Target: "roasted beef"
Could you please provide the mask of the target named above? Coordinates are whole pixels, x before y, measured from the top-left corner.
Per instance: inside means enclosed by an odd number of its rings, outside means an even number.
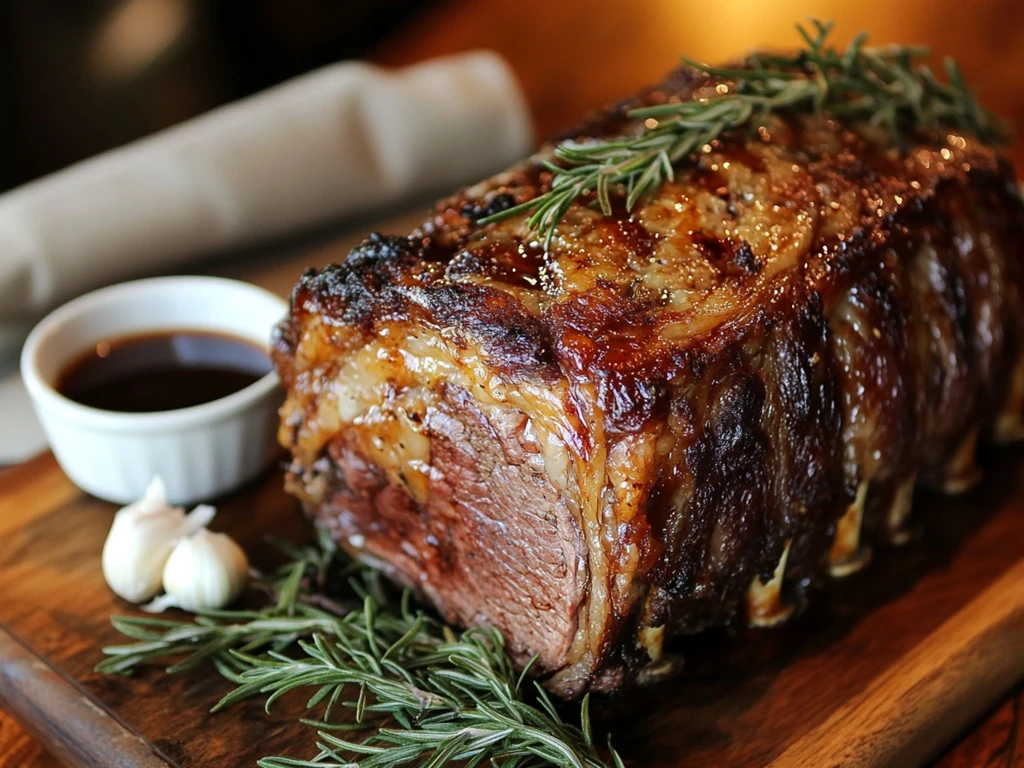
[[[908,147],[894,147],[881,129],[791,115],[714,142],[629,213],[620,200],[612,217],[581,200],[566,214],[547,250],[521,216],[481,226],[480,218],[536,196],[552,183],[541,162],[551,150],[440,203],[420,228],[409,236],[372,235],[339,264],[304,275],[276,339],[275,364],[288,392],[280,435],[293,457],[287,485],[351,553],[415,590],[453,624],[497,626],[521,663],[537,655],[534,668],[560,696],[614,688],[668,671],[667,638],[740,622],[764,625],[784,619],[807,586],[865,564],[872,544],[900,543],[916,529],[910,501],[916,482],[958,492],[975,480],[975,444],[1018,436],[1024,399],[1021,286],[1024,215],[1010,164],[996,151],[960,134],[920,135]],[[678,73],[657,87],[586,122],[576,137],[636,132],[626,107],[705,95],[711,85],[692,73]]]

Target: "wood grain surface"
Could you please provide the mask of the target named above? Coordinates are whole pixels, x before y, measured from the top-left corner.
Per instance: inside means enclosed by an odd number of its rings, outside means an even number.
[[[35,738],[24,729],[20,723],[5,713],[0,712],[0,768],[59,768],[62,764]]]
[[[949,733],[959,732],[977,713],[971,702],[995,700],[1009,681],[1024,675],[1024,559],[991,585],[826,720],[783,752],[770,766],[774,768],[807,768],[818,767],[853,768],[881,765],[919,765],[945,745]]]
[[[149,742],[118,721],[79,689],[76,681],[65,677],[10,634],[0,631],[0,698],[11,713],[35,732],[59,758],[69,765],[93,768],[166,768],[166,763],[155,754]]]
[[[814,597],[804,618],[780,630],[701,637],[680,647],[688,666],[681,677],[619,699],[600,699],[592,706],[597,728],[610,731],[630,765],[671,767],[830,766],[914,765],[933,756],[962,726],[988,709],[1024,672],[1020,651],[1024,638],[1024,450],[1000,454],[986,484],[973,495],[954,500],[922,496],[918,500],[929,523],[924,539],[903,550],[878,552],[873,568]],[[308,730],[294,722],[300,697],[287,700],[268,718],[253,701],[212,717],[207,710],[230,688],[216,676],[205,672],[169,677],[153,668],[130,678],[97,676],[92,670],[103,646],[121,641],[107,621],[111,613],[137,611],[112,595],[102,582],[98,556],[115,507],[82,494],[63,476],[50,455],[0,473],[0,675],[0,702],[71,766],[133,768],[251,765],[260,755],[279,754],[308,758],[314,751]],[[231,531],[253,554],[254,563],[266,563],[270,551],[260,539],[269,531],[295,539],[308,535],[305,522],[274,471],[223,502],[214,527]]]
[[[962,738],[940,759],[935,763],[935,768],[1024,768],[1024,687],[1018,687],[1015,692]]]

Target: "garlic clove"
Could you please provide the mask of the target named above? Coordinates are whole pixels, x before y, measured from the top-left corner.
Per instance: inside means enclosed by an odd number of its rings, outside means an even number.
[[[142,498],[118,511],[115,516],[102,551],[102,569],[105,580],[115,593],[126,600],[136,603],[146,602],[160,592],[164,566],[178,540],[207,525],[214,516],[215,508],[204,505],[198,507],[186,516],[182,508],[172,506],[167,502],[165,489],[161,478],[156,476]]]
[[[102,569],[105,580],[117,595],[132,602],[142,602],[150,599],[160,591],[162,570],[184,521],[184,511],[167,503],[163,482],[159,477],[155,477],[142,498],[117,512],[105,542],[102,554]]]
[[[223,608],[238,597],[245,585],[248,574],[248,560],[243,550],[229,536],[202,528],[193,534],[178,541],[166,562],[163,571],[163,585],[168,595],[178,607],[193,612]]]
[[[166,594],[161,594],[152,599],[151,601],[140,606],[141,610],[148,613],[161,613],[170,608],[178,607],[176,602],[173,598]]]
[[[126,512],[156,512],[168,509],[181,509],[168,504],[165,484],[161,475],[154,475],[142,498],[119,511]]]
[[[181,531],[180,536],[185,537],[190,536],[199,530],[207,527],[216,515],[216,508],[210,505],[202,504],[196,507],[185,516],[184,524]]]

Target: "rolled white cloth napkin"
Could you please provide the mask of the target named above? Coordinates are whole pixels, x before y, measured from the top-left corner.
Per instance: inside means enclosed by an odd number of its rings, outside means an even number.
[[[0,196],[0,353],[16,339],[27,324],[58,303],[100,285],[164,269],[186,259],[290,232],[408,198],[475,180],[523,156],[533,142],[528,109],[514,76],[502,59],[484,51],[434,60],[393,72],[357,62],[327,67],[69,168]]]

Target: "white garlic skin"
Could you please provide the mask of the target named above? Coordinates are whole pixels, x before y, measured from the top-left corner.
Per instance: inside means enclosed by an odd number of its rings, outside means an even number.
[[[106,582],[117,595],[131,602],[140,603],[150,600],[160,591],[164,566],[178,540],[196,528],[206,525],[212,518],[213,508],[199,508],[186,516],[183,509],[168,505],[163,481],[155,476],[143,498],[123,508],[116,513],[102,551],[102,570]]]
[[[247,581],[249,564],[246,555],[239,545],[223,533],[214,533],[204,528],[180,540],[174,547],[163,569],[163,586],[174,605],[191,612],[223,608],[239,596]]]

